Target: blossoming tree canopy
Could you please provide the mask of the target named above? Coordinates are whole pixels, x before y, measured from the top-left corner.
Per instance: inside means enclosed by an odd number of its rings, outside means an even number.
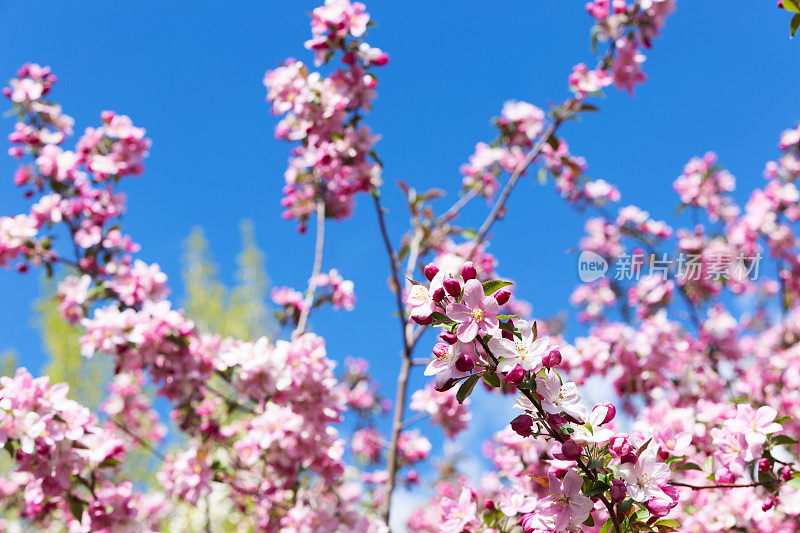
[[[112,361],[113,377],[97,413],[70,398],[69,386],[21,368],[0,379],[0,440],[12,464],[0,485],[1,528],[59,531],[385,531],[399,523],[416,532],[675,531],[796,531],[800,513],[798,446],[800,394],[800,257],[795,229],[800,215],[800,125],[780,133],[776,158],[765,165],[764,182],[741,206],[735,199],[736,180],[712,152],[689,160],[674,182],[678,210],[692,214],[689,226],[656,220],[644,208],[624,203],[621,190],[607,180],[591,178],[587,159],[572,153],[560,126],[595,111],[603,90],[632,94],[645,80],[645,51],[655,43],[675,6],[674,0],[594,0],[588,4],[593,58],[564,69],[566,97],[545,107],[510,99],[498,111],[495,140],[477,142],[460,169],[460,192],[450,208],[439,209],[440,190],[421,191],[399,182],[411,225],[398,241],[389,234],[383,197],[398,192],[386,186],[375,133],[366,125],[379,88],[377,72],[391,66],[388,53],[371,44],[373,23],[364,3],[329,0],[312,11],[306,61],[289,58],[264,76],[267,102],[278,119],[276,137],[291,144],[281,206],[300,232],[313,234],[315,256],[306,287],[277,286],[272,291],[279,331],[257,338],[238,338],[205,329],[171,301],[169,281],[160,267],[137,256],[141,247],[123,227],[125,177],[143,176],[151,144],[146,131],[126,115],[106,111],[72,143],[74,122],[52,98],[57,80],[49,67],[25,63],[3,91],[15,119],[8,154],[20,163],[12,179],[30,205],[24,211],[0,217],[0,264],[22,273],[37,268],[58,281],[57,308],[62,319],[80,329],[80,354]],[[587,215],[578,266],[581,282],[571,295],[587,334],[568,337],[558,320],[532,316],[531,305],[518,296],[532,288],[533,280],[509,280],[499,272],[503,249],[489,250],[491,231],[505,219],[515,186],[532,175],[553,186],[567,206]],[[355,286],[325,255],[327,224],[347,225],[355,209],[371,209],[386,255],[389,291],[399,327],[395,400],[370,377],[368,361],[349,357],[338,369],[322,337],[346,332],[313,332],[309,317],[327,307],[348,312],[357,306]],[[465,475],[456,460],[442,460],[437,477],[422,470],[439,451],[430,440],[435,430],[451,441],[471,426],[479,386],[518,410],[486,444],[463,453],[485,458],[489,466],[478,478]],[[125,467],[137,451],[158,462],[157,487],[142,487]],[[398,484],[422,492],[424,504],[402,517],[391,503]],[[605,380],[614,397],[596,404],[586,401],[588,386]],[[488,204],[484,218],[470,221],[464,208],[480,197]],[[411,390],[412,371],[427,379],[423,387]],[[154,408],[151,390],[165,401],[167,409]],[[357,323],[346,338],[358,339]]]

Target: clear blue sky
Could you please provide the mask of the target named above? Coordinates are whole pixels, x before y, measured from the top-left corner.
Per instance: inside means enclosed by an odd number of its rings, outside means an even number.
[[[253,218],[274,284],[303,287],[311,267],[312,237],[296,235],[294,222],[281,221],[279,203],[288,146],[273,139],[274,117],[270,115],[261,81],[265,70],[292,56],[311,62],[301,43],[309,36],[308,16],[315,2],[155,2],[110,3],[97,1],[56,2],[0,0],[0,78],[10,78],[21,63],[32,61],[51,66],[60,78],[53,95],[76,120],[76,132],[96,124],[104,108],[130,115],[154,142],[143,178],[125,181],[130,204],[124,227],[143,247],[141,258],[162,265],[180,299],[180,243],[195,224],[204,228],[226,279],[231,280],[239,245],[238,224],[242,218]],[[611,88],[600,113],[563,129],[573,152],[587,157],[591,175],[619,185],[625,203],[637,203],[657,217],[673,221],[676,199],[670,185],[690,157],[713,149],[738,179],[740,197],[762,182],[763,163],[776,155],[777,134],[800,118],[800,43],[788,39],[788,14],[775,8],[773,1],[714,2],[682,0],[645,63],[650,80],[631,98]],[[453,196],[460,185],[459,165],[470,155],[477,141],[493,139],[490,121],[506,99],[521,99],[540,105],[566,95],[566,77],[574,63],[591,60],[588,34],[591,23],[580,0],[487,2],[434,0],[425,2],[371,2],[367,6],[378,26],[370,30],[370,42],[390,53],[392,62],[380,72],[379,99],[367,122],[384,137],[377,147],[384,164],[390,228],[396,238],[403,232],[407,217],[394,182],[400,178],[419,188],[444,187]],[[368,197],[361,197],[354,219],[331,225],[324,266],[354,280],[359,303],[354,313],[324,311],[314,319],[315,328],[327,337],[330,355],[340,360],[349,355],[366,357],[390,392],[398,366],[398,333],[390,294],[385,290],[386,264]],[[565,207],[552,190],[525,179],[512,198],[509,218],[499,226],[492,250],[501,260],[501,272],[517,280],[521,295],[532,302],[541,317],[569,307],[567,299],[577,280],[573,256],[565,253],[582,235],[582,218]],[[39,293],[39,277],[0,271],[0,348],[15,347],[23,363],[37,373],[44,359],[29,304]],[[15,163],[5,155],[0,160],[0,214],[12,214],[28,207],[11,182]],[[525,247],[514,247],[507,230],[526,232]],[[469,212],[475,221],[486,213],[483,203]],[[14,123],[6,118],[2,131],[10,131]]]

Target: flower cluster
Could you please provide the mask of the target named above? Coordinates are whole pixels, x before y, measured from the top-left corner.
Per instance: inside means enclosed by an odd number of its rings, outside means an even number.
[[[312,39],[306,42],[306,47],[314,51],[317,65],[328,63],[337,52],[341,52],[342,66],[326,77],[318,72],[310,72],[302,62],[290,58],[282,66],[267,72],[264,79],[273,113],[285,115],[276,128],[276,138],[299,143],[293,150],[285,176],[286,182],[283,201],[284,217],[298,219],[300,231],[304,231],[308,217],[318,209],[317,204],[321,203],[325,216],[339,220],[351,216],[356,193],[368,191],[381,183],[381,166],[372,149],[379,138],[361,123],[362,114],[370,109],[378,81],[370,72],[371,68],[386,65],[389,56],[362,40],[369,18],[364,5],[346,0],[327,0],[324,6],[316,8],[312,15]]]

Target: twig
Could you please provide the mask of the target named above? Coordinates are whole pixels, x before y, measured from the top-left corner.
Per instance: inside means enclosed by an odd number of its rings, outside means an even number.
[[[141,437],[129,429],[116,419],[113,416],[108,418],[120,429],[134,439],[137,443],[156,457],[162,461],[166,460],[165,454],[163,454]]]
[[[688,488],[695,490],[699,490],[723,488],[744,488],[761,486],[775,483],[774,481],[762,482],[764,481],[753,482],[745,484],[723,483],[704,485],[693,485],[680,482],[674,482],[670,481],[669,484],[674,486]]]
[[[553,121],[543,133],[528,153],[523,161],[517,167],[513,172],[489,214],[480,227],[478,233],[475,238],[470,252],[467,257],[468,261],[472,259],[478,248],[485,238],[487,233],[502,211],[509,196],[519,178],[527,168],[540,153],[543,147],[548,140],[555,132],[561,124],[562,120],[560,116],[556,115]]]
[[[298,323],[297,327],[293,333],[293,337],[298,337],[304,333],[314,298],[316,287],[316,281],[320,273],[322,260],[325,236],[325,205],[323,199],[319,199],[316,206],[317,226],[314,262],[311,277],[309,281],[304,303]]]
[[[406,420],[401,424],[401,429],[405,429],[409,427],[415,423],[424,419],[428,417],[430,414],[422,412]]]
[[[388,526],[390,515],[391,499],[395,484],[395,478],[399,467],[398,456],[398,446],[400,431],[402,426],[406,400],[408,377],[412,362],[411,358],[410,327],[405,316],[405,310],[402,299],[398,259],[393,248],[386,226],[383,208],[381,204],[378,190],[373,190],[372,194],[378,218],[381,235],[389,258],[392,280],[392,289],[395,294],[395,299],[401,328],[403,348],[403,354],[401,366],[398,378],[391,434],[387,455],[387,478],[383,505],[381,511],[381,517]]]

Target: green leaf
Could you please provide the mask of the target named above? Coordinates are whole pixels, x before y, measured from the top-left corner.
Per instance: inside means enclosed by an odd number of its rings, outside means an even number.
[[[519,330],[511,324],[507,322],[500,322],[499,325],[500,329],[504,331],[508,331],[508,332],[513,334],[519,336]]]
[[[492,387],[500,387],[501,383],[499,376],[493,371],[486,371],[483,375],[483,379],[486,384]]]
[[[589,527],[594,527],[595,524],[593,516],[590,513],[588,517],[583,523],[583,524]]]
[[[538,172],[537,175],[537,181],[542,185],[546,184],[547,181],[548,171],[545,167],[541,167]]]
[[[658,520],[655,524],[655,525],[678,527],[680,526],[680,524],[677,520],[671,519],[661,519],[663,520]]]
[[[787,435],[776,435],[772,437],[771,442],[775,445],[794,445],[798,443],[797,440]]]
[[[792,419],[792,417],[790,416],[783,416],[776,418],[774,421],[779,424],[782,424]]]
[[[69,506],[71,514],[75,517],[76,520],[82,520],[83,511],[86,506],[86,502],[85,502],[80,499],[73,496],[69,496]]]
[[[788,11],[796,13],[800,13],[800,4],[795,0],[784,0],[783,5],[783,9],[787,10]]]
[[[445,325],[450,326],[456,324],[456,323],[444,314],[439,312],[432,312],[432,325]]]
[[[786,483],[789,487],[790,487],[796,490],[800,490],[800,477],[796,477],[791,479]]]
[[[610,532],[612,527],[613,527],[613,520],[609,517],[607,520],[599,531],[599,533],[606,533]]]
[[[498,320],[517,319],[521,318],[518,316],[520,315],[498,315]]]
[[[484,290],[486,296],[490,295],[502,288],[513,284],[512,282],[499,280],[487,280],[482,283]]]
[[[463,403],[471,394],[476,384],[480,378],[480,374],[473,374],[468,377],[462,384],[457,392],[456,398],[459,403]]]
[[[477,237],[477,232],[473,229],[469,228],[461,231],[461,236],[467,240],[471,240]]]
[[[600,481],[596,481],[592,483],[592,484],[586,492],[585,494],[590,498],[601,494],[610,488],[608,484]]]
[[[800,26],[800,13],[796,13],[792,18],[790,22],[790,38],[794,38],[795,35],[797,31]]]
[[[677,472],[681,471],[694,470],[702,471],[702,468],[698,465],[694,463],[690,462],[685,462],[673,468],[673,471]]]

